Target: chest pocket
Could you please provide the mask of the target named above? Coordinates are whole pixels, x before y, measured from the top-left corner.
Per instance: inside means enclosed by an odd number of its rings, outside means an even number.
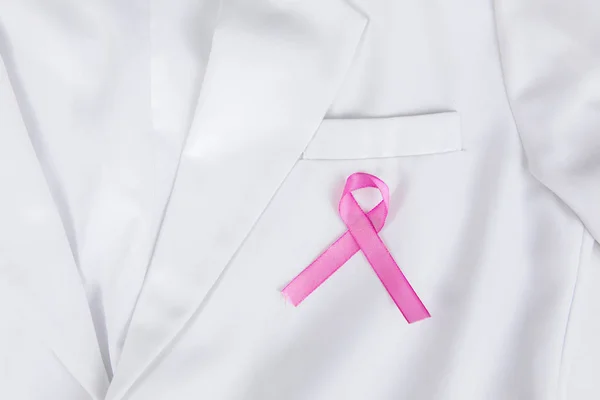
[[[384,118],[330,119],[324,119],[303,154],[303,159],[311,160],[343,160],[380,158],[434,154],[459,151],[462,147],[460,116],[457,111]]]

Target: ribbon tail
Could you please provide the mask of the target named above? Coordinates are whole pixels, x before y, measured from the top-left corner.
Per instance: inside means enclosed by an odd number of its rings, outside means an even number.
[[[297,306],[308,296],[343,265],[355,254],[359,251],[359,247],[351,234],[347,231],[288,284],[281,291],[291,304]]]
[[[357,202],[352,198],[351,207],[355,208],[357,217],[352,223],[348,225],[349,231],[362,252],[365,256],[380,280],[407,321],[411,323],[430,317],[430,314],[402,272],[390,253],[388,249],[367,217],[360,209]]]
[[[396,263],[394,259],[381,239],[378,235],[374,235],[373,240],[370,241],[370,245],[362,248],[364,254],[379,279],[396,304],[396,305],[409,324],[431,317],[431,315],[421,300]]]
[[[418,296],[406,277],[402,272],[385,245],[377,235],[378,241],[380,245],[371,247],[367,250],[363,249],[363,252],[369,261],[373,269],[398,308],[410,324],[430,317],[431,315]]]

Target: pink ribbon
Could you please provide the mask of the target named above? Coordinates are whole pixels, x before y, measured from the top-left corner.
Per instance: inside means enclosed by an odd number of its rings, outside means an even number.
[[[383,181],[373,175],[358,172],[351,175],[347,179],[339,205],[339,213],[348,230],[286,286],[282,291],[285,297],[296,307],[300,303],[344,264],[356,253],[361,250],[400,311],[409,323],[415,322],[431,316],[404,275],[401,271],[378,233],[383,227],[388,213],[389,201],[389,188]],[[366,214],[361,208],[352,193],[355,190],[368,187],[375,188],[379,190],[383,198],[373,209]]]

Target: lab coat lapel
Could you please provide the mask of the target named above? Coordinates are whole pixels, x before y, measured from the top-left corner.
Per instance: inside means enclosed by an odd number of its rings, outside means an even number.
[[[4,64],[0,58],[0,273],[0,278],[23,291],[31,300],[32,309],[38,311],[35,320],[40,323],[33,328],[40,332],[40,339],[46,342],[63,365],[91,396],[95,400],[101,399],[108,388],[108,380],[98,346],[86,297],[60,217],[56,208],[24,122]]]
[[[298,159],[323,118],[350,65],[366,25],[366,18],[342,0],[260,1],[236,0],[223,4],[192,128],[182,155],[178,172],[152,261],[133,318],[117,370],[107,396],[107,400],[122,399],[129,389],[166,349],[207,297],[220,275]]]

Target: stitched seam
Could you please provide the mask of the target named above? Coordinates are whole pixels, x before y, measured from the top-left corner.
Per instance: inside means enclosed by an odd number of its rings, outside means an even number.
[[[577,269],[573,286],[571,298],[563,335],[558,370],[557,383],[556,387],[557,399],[561,398],[560,390],[562,389],[562,379],[565,371],[564,362],[566,343],[569,332],[569,330],[575,298],[576,295],[583,262],[583,255],[585,251],[586,237],[587,231],[582,224],[582,234],[581,241],[577,263]]]
[[[353,161],[376,160],[398,159],[407,158],[414,158],[429,157],[443,155],[447,154],[460,152],[464,152],[465,150],[461,148],[457,148],[453,149],[449,149],[432,152],[428,153],[414,154],[392,155],[388,156],[370,156],[366,157],[346,158],[337,158],[315,157],[306,157],[303,152],[301,160],[304,161],[310,161],[333,162]]]

